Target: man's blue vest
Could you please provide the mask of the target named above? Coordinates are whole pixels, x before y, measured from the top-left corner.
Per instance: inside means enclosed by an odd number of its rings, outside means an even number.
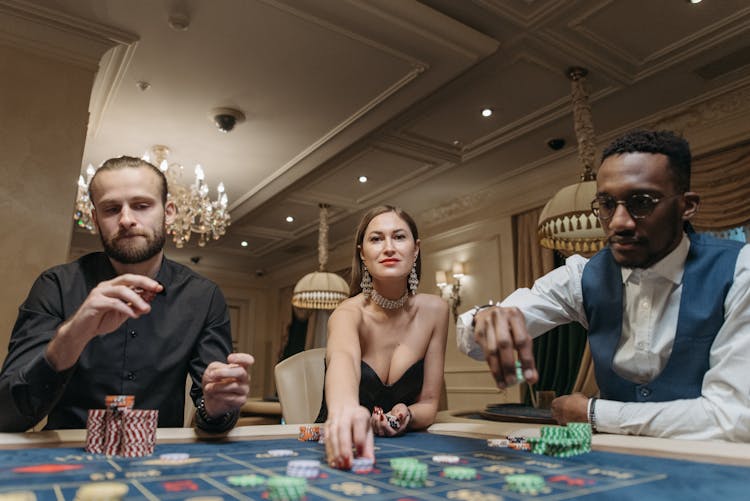
[[[623,288],[621,268],[615,261],[609,248],[604,249],[592,257],[585,266],[582,277],[583,304],[589,325],[588,337],[595,366],[596,379],[602,398],[630,402],[666,401],[693,398],[700,396],[703,377],[709,366],[709,351],[714,339],[724,320],[724,300],[733,282],[737,257],[743,243],[689,232],[690,244],[683,275],[681,299],[675,338],[671,354],[663,371],[647,384],[634,383],[619,376],[613,371],[613,360],[621,335],[623,310]]]

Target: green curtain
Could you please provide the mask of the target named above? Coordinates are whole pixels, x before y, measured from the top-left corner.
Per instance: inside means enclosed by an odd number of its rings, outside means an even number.
[[[540,380],[533,386],[536,391],[555,391],[556,396],[571,394],[580,366],[581,360],[586,344],[586,337],[587,331],[578,322],[560,326],[536,338],[533,343],[533,351]],[[529,392],[525,392],[525,404],[530,405],[531,401]]]

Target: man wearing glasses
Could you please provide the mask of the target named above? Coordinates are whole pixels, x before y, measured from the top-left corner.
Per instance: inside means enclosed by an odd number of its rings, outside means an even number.
[[[668,131],[639,131],[619,137],[605,149],[597,178],[597,194],[591,205],[607,235],[609,246],[588,260],[580,256],[569,257],[564,265],[536,281],[532,289],[519,289],[495,307],[476,308],[459,317],[457,328],[458,347],[474,358],[486,359],[500,389],[516,382],[514,361],[516,350],[527,380],[534,383],[538,378],[532,353],[532,339],[558,325],[576,321],[588,328],[588,336],[601,398],[586,398],[582,393],[559,397],[552,402],[552,414],[560,424],[589,421],[596,431],[690,439],[750,440],[750,300],[750,246],[693,232],[689,222],[699,207],[699,194],[689,191],[691,155],[687,141]]]

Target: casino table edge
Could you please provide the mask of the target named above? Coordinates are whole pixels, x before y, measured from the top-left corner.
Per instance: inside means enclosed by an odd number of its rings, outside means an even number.
[[[592,441],[592,450],[678,459],[701,462],[745,466],[750,466],[750,444],[709,441],[693,441],[605,434],[594,434]],[[503,437],[507,435],[537,436],[540,425],[521,423],[499,422],[460,418],[446,411],[439,413],[437,422],[427,429],[430,433],[480,438]],[[299,424],[289,425],[262,425],[237,427],[222,436],[208,436],[190,428],[161,428],[157,430],[157,443],[184,443],[207,440],[240,440],[296,437],[299,433]],[[55,430],[49,431],[18,433],[0,433],[0,450],[8,450],[35,447],[67,447],[84,446],[86,430]]]

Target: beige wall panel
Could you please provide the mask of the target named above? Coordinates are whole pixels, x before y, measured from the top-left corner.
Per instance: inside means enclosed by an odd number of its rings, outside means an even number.
[[[440,270],[450,271],[454,262],[463,262],[466,276],[461,279],[459,315],[477,305],[486,304],[490,299],[498,300],[511,291],[513,282],[513,255],[510,218],[501,217],[494,220],[487,220],[478,223],[468,222],[442,234],[426,237],[422,246],[423,273],[419,291],[429,293],[439,293],[435,280],[435,271]],[[484,361],[474,361],[459,351],[456,346],[455,319],[451,316],[446,350],[445,375],[449,409],[482,409],[489,403],[519,401],[517,388],[501,393],[497,388]]]
[[[0,46],[0,134],[0,224],[6,230],[0,242],[0,280],[3,285],[0,289],[0,358],[5,358],[9,338],[19,305],[25,298],[35,278],[46,268],[67,261],[72,229],[71,217],[87,127],[89,98],[94,75],[94,71],[4,46]]]

